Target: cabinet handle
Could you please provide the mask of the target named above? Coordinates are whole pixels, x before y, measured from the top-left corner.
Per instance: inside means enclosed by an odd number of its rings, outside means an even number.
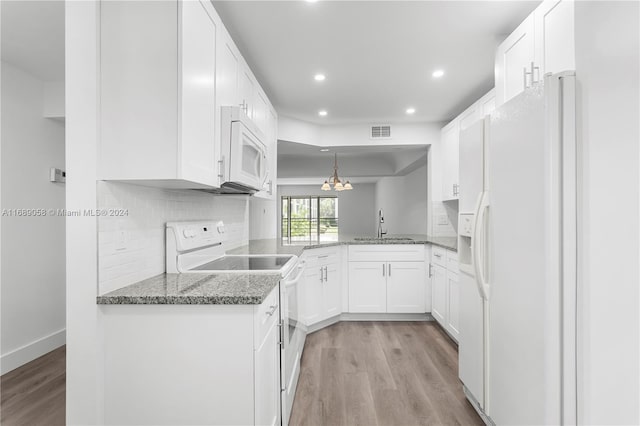
[[[320,267],[320,281],[322,284],[323,280],[323,267]]]
[[[391,265],[389,262],[388,267],[388,276],[391,276]]]
[[[218,160],[219,167],[219,171],[218,176],[219,177],[221,182],[219,183],[223,183],[225,179],[224,177],[225,161],[225,157],[223,156],[222,155],[221,160]]]
[[[441,254],[434,253],[433,255],[438,258],[441,258]]]
[[[382,273],[383,277],[387,276],[385,274],[385,264],[382,264]]]
[[[328,255],[320,255],[319,254],[318,259],[325,258],[326,258],[330,255],[326,254]]]
[[[429,263],[428,276],[430,279],[432,276],[432,265],[433,264]]]

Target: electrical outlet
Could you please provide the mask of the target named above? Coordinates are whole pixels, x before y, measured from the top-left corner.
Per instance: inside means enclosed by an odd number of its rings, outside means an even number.
[[[448,219],[446,215],[439,215],[438,218],[438,225],[447,225],[448,223]]]

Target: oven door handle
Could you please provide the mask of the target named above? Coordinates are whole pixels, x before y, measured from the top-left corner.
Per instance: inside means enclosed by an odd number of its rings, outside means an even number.
[[[294,284],[297,283],[304,272],[304,268],[305,269],[303,265],[299,265],[298,267],[299,271],[295,278],[290,280],[286,280],[285,282],[285,286],[289,286]]]

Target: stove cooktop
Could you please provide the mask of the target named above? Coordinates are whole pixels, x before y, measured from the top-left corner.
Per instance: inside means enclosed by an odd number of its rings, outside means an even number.
[[[271,270],[276,271],[282,269],[287,262],[293,258],[293,256],[261,256],[257,257],[245,256],[225,256],[191,269],[193,271],[246,271]]]

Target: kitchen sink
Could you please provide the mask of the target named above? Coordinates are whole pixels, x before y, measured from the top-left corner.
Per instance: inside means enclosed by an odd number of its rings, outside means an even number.
[[[381,241],[379,240],[386,241],[411,241],[414,239],[407,237],[355,237],[354,240],[357,241]]]

